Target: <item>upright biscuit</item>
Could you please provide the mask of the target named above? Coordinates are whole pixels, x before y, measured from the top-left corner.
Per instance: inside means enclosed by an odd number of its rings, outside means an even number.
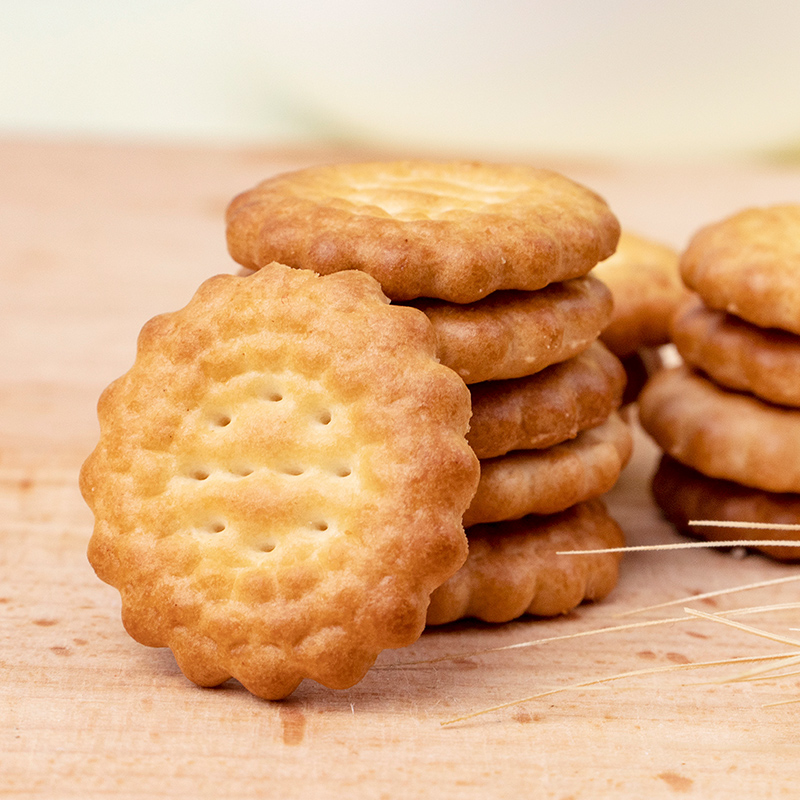
[[[410,303],[425,313],[432,322],[437,338],[437,351],[443,364],[452,368],[469,384],[522,377],[533,374],[552,364],[564,361],[582,352],[595,340],[611,318],[613,303],[611,294],[607,287],[597,279],[587,276],[550,285],[536,292],[499,291],[478,302],[461,305],[437,300],[423,299]]]
[[[454,373],[436,362],[433,332],[426,318],[415,310],[389,305],[375,280],[357,271],[326,277],[271,264],[251,277],[218,276],[204,283],[184,310],[152,319],[141,332],[135,366],[106,390],[99,403],[100,442],[81,470],[81,489],[97,520],[88,555],[99,576],[121,592],[123,620],[132,637],[147,645],[171,647],[184,674],[199,685],[217,685],[233,675],[255,694],[271,699],[286,696],[306,677],[338,689],[358,682],[382,649],[410,644],[424,627],[429,594],[465,561],[467,546],[460,520],[478,481],[478,463],[464,438],[470,411],[469,391]]]
[[[553,514],[579,503],[599,496],[613,487],[632,452],[632,437],[628,427],[617,414],[613,415],[600,426],[583,431],[574,439],[543,450],[516,451],[504,456],[482,461],[479,485],[472,502],[463,517],[466,527],[481,523],[516,519],[529,514]]]
[[[800,335],[800,204],[787,204],[761,208],[750,208],[702,229],[693,237],[681,258],[680,267],[684,282],[699,294],[709,307],[731,313],[761,327],[777,327]]]
[[[800,493],[772,493],[743,486],[734,482],[708,477],[664,455],[652,480],[653,497],[667,519],[679,529],[694,536],[711,541],[746,540],[797,540],[796,532],[765,529],[759,524],[800,525]],[[756,549],[778,560],[794,561],[800,559],[800,547],[760,545]],[[696,520],[730,521],[741,523],[753,523],[753,528],[735,527],[690,526],[688,522]]]
[[[610,289],[614,300],[613,318],[601,334],[602,341],[619,357],[630,356],[641,348],[660,346],[669,342],[669,320],[675,308],[687,291],[681,280],[678,265],[678,255],[672,248],[623,230],[615,253],[594,268],[591,274],[604,282]]]
[[[599,425],[620,407],[626,380],[625,372],[619,360],[598,341],[583,353],[567,361],[553,365],[534,375],[524,378],[475,384],[471,388],[473,413],[467,440],[479,458],[486,459],[501,455],[513,450],[530,449],[543,449],[575,437],[582,430]]]
[[[557,555],[563,551],[617,548],[624,546],[624,535],[599,499],[574,506],[558,514],[476,526],[469,530],[469,557],[463,567],[433,593],[428,611],[428,625],[439,625],[469,616],[493,623],[510,621],[526,613],[541,616],[554,616],[566,613],[585,601],[600,601],[615,587],[618,576],[619,553],[575,555]]]
[[[679,353],[687,363],[705,372],[716,382],[728,388],[752,393],[770,402],[798,408],[800,404],[800,339],[797,335],[776,329],[764,329],[721,311],[709,309],[696,294],[687,299],[678,309],[671,323],[672,338]]]
[[[384,163],[344,164],[316,167],[276,176],[237,196],[227,211],[228,250],[236,261],[253,270],[273,260],[324,274],[357,268],[374,276],[393,300],[433,297],[466,304],[502,289],[535,290],[553,282],[581,276],[615,250],[620,225],[603,200],[591,191],[554,172],[527,167],[469,162],[408,161]]]
[[[800,492],[800,411],[766,403],[750,395],[725,390],[684,366],[658,372],[649,382],[639,398],[639,416],[642,426],[664,451],[679,461],[711,477],[722,478],[748,486],[774,492]]]

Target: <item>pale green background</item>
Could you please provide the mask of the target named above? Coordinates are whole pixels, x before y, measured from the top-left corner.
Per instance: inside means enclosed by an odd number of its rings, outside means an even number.
[[[325,141],[420,148],[481,156],[534,154],[668,159],[721,158],[789,152],[800,144],[800,3],[796,0],[722,1],[580,0],[489,0],[386,2],[319,0],[139,0],[133,3],[110,0],[0,0],[0,134],[277,144]]]

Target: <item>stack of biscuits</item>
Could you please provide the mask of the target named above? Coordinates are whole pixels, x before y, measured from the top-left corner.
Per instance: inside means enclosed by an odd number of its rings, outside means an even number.
[[[622,362],[628,378],[622,404],[627,408],[635,401],[650,375],[664,365],[660,349],[670,342],[670,321],[678,305],[688,293],[680,278],[677,252],[667,245],[635,233],[623,230],[615,253],[596,267],[591,273],[606,284],[613,294],[614,311],[610,322],[602,333],[600,339]]]
[[[684,365],[654,375],[640,398],[640,422],[665,452],[653,481],[653,494],[666,517],[680,529],[711,539],[768,540],[795,536],[784,531],[764,530],[762,526],[800,524],[800,205],[790,204],[761,208],[751,208],[703,228],[692,238],[680,262],[682,278],[692,293],[680,306],[671,321],[671,334]],[[800,547],[766,545],[757,548],[780,560],[800,559]],[[690,532],[690,520],[754,523],[755,528],[698,527]]]
[[[472,415],[467,439],[480,461],[480,482],[464,518],[471,553],[464,567],[432,594],[427,624],[440,624],[467,616],[498,622],[524,614],[553,615],[567,612],[584,600],[601,599],[617,581],[617,554],[558,558],[557,550],[613,548],[622,544],[621,531],[597,498],[613,486],[631,453],[631,432],[618,415],[626,376],[618,359],[597,340],[613,314],[609,288],[588,272],[614,251],[619,234],[618,221],[598,195],[556,173],[524,167],[466,163],[397,162],[317,167],[272,178],[233,199],[227,214],[228,247],[233,258],[250,271],[274,261],[323,274],[356,269],[374,276],[392,302],[420,309],[432,323],[440,362],[457,372],[471,389]]]
[[[198,685],[214,686],[233,677],[261,698],[283,698],[307,678],[335,689],[358,683],[383,649],[409,646],[427,626],[468,615],[503,622],[525,612],[552,616],[609,593],[617,579],[619,553],[560,555],[560,551],[619,547],[623,536],[599,497],[614,484],[631,451],[630,431],[617,415],[625,378],[620,362],[597,341],[612,312],[611,292],[588,272],[615,250],[620,225],[601,197],[556,173],[523,167],[467,163],[402,162],[319,167],[276,177],[233,199],[227,214],[228,249],[249,274],[212,276],[183,309],[156,317],[142,328],[133,367],[104,391],[98,405],[100,440],[81,470],[81,490],[96,519],[87,555],[98,576],[120,591],[124,626],[138,643],[171,649],[182,672]]]

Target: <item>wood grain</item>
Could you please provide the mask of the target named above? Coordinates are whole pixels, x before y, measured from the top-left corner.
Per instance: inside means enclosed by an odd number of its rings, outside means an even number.
[[[14,797],[262,797],[301,798],[460,797],[637,798],[792,797],[797,796],[798,706],[762,706],[800,695],[797,677],[757,683],[707,684],[743,668],[649,675],[556,694],[443,728],[443,721],[532,694],[627,671],[786,650],[781,646],[698,619],[475,656],[476,651],[620,624],[619,612],[691,594],[799,573],[797,567],[719,552],[683,551],[625,556],[620,584],[608,601],[554,621],[523,620],[507,625],[456,624],[428,632],[412,648],[384,653],[363,682],[341,693],[306,683],[287,702],[260,702],[233,683],[215,690],[200,690],[183,679],[168,652],[149,650],[130,640],[121,628],[116,592],[97,581],[84,555],[93,522],[77,491],[77,471],[98,435],[93,407],[102,388],[130,365],[138,329],[151,315],[183,305],[207,275],[236,269],[225,252],[222,214],[231,196],[277,170],[343,156],[334,152],[291,153],[58,142],[2,141],[0,154],[0,534],[0,795]],[[746,205],[800,197],[800,173],[740,166],[555,165],[604,194],[626,226],[680,247],[696,227]],[[635,456],[608,501],[632,544],[679,541],[653,508],[647,485],[657,454],[652,444],[638,431]],[[709,610],[797,600],[799,585],[791,583],[695,604]],[[797,613],[755,616],[746,620],[785,633],[797,623]],[[682,615],[679,607],[646,614],[644,619]],[[413,663],[451,655],[435,663]]]

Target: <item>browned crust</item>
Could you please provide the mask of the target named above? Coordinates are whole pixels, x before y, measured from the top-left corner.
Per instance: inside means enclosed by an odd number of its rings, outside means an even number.
[[[273,264],[250,277],[218,276],[204,283],[185,309],[150,320],[141,332],[135,366],[106,390],[99,401],[100,441],[81,471],[81,489],[96,518],[88,556],[99,576],[121,592],[123,621],[130,634],[145,645],[170,647],[187,678],[209,686],[235,676],[253,693],[270,699],[287,695],[307,676],[335,689],[358,682],[383,648],[408,645],[423,631],[429,594],[464,562],[467,549],[461,519],[478,480],[478,462],[464,438],[470,412],[469,393],[460,378],[436,361],[434,336],[426,317],[413,309],[391,306],[372,277],[354,271],[325,278]]]
[[[630,356],[641,348],[656,347],[669,342],[669,320],[675,308],[686,292],[678,268],[678,254],[672,248],[623,230],[615,253],[595,267],[591,274],[607,284],[613,296],[614,308],[612,319],[601,335],[602,341],[619,357]]]
[[[687,363],[705,372],[715,381],[731,389],[750,392],[768,401],[796,408],[800,407],[800,336],[785,331],[761,328],[721,311],[709,309],[696,294],[680,306],[672,322],[672,338],[680,354]]]
[[[620,553],[575,555],[557,555],[563,551],[617,548],[624,546],[624,534],[599,499],[579,504],[553,516],[523,518],[519,520],[475,526],[469,530],[469,558],[461,569],[433,593],[428,611],[428,625],[439,625],[470,616],[491,623],[502,623],[527,614],[549,617],[567,613],[583,602],[602,600],[617,584]]]
[[[481,462],[481,476],[477,491],[464,517],[465,527],[483,523],[517,519],[529,514],[554,514],[578,503],[597,497],[611,489],[632,453],[632,439],[629,427],[617,414],[613,414],[601,426],[582,431],[575,439],[541,450],[517,451]]]
[[[467,439],[478,457],[486,459],[523,449],[543,449],[575,437],[582,430],[599,425],[620,407],[626,379],[625,372],[619,360],[599,342],[595,342],[588,350],[572,359],[549,367],[533,376],[511,380],[472,384],[471,389],[473,413]]]
[[[667,519],[680,530],[692,536],[711,541],[771,540],[797,540],[797,531],[784,531],[759,528],[758,524],[800,525],[800,493],[773,493],[751,488],[729,481],[707,477],[665,455],[662,459],[652,481],[653,497]],[[800,561],[800,547],[760,545],[754,548],[777,560],[786,561]],[[699,526],[691,527],[688,523],[697,520],[708,520],[753,523],[753,528]]]
[[[723,220],[705,227],[694,235],[680,261],[681,274],[686,285],[697,292],[709,307],[728,312],[761,327],[777,327],[800,335],[800,204],[785,204],[762,208],[749,208]]]
[[[536,292],[500,291],[476,303],[462,305],[434,300],[419,300],[412,303],[429,317],[436,333],[438,354],[442,363],[453,369],[469,384],[527,376],[577,355],[595,341],[612,315],[613,303],[610,290],[597,279],[588,276],[550,285]]]
[[[800,411],[769,404],[751,395],[725,390],[684,365],[657,373],[649,382],[639,398],[639,418],[643,427],[664,451],[685,465],[690,466],[708,476],[730,480],[744,485],[775,492],[800,492]]]
[[[433,297],[460,303],[474,302],[499,289],[537,290],[550,283],[583,275],[615,250],[620,225],[603,200],[592,191],[556,173],[531,167],[468,162],[405,161],[401,162],[329,165],[278,175],[235,197],[227,211],[228,248],[234,260],[253,270],[273,260],[325,274],[358,268],[374,276],[392,300]]]

